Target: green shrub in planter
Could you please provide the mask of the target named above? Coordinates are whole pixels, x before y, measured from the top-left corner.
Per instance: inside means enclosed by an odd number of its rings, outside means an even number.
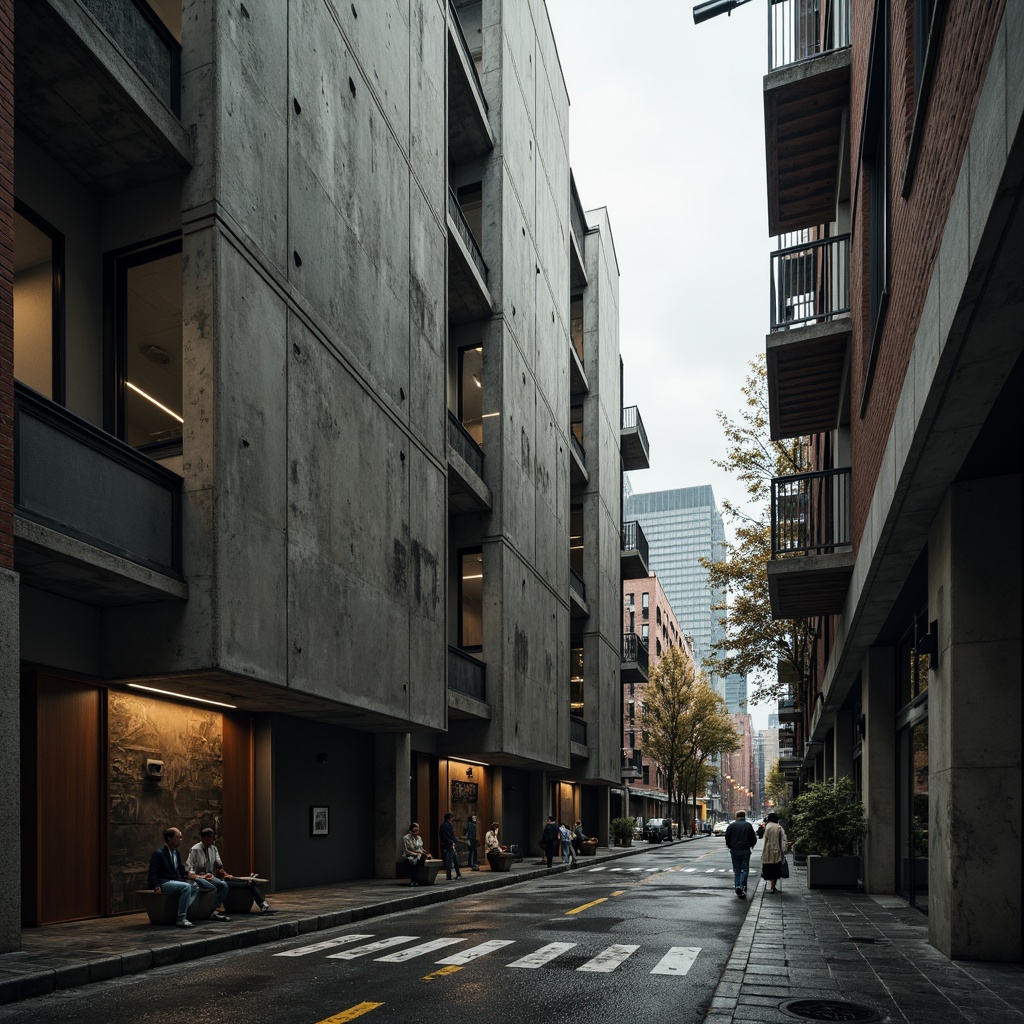
[[[863,838],[866,833],[866,821],[863,805],[857,798],[852,780],[846,777],[809,784],[790,805],[787,817],[787,833],[798,853],[837,858],[847,852],[854,842]]]
[[[624,817],[619,817],[611,820],[609,827],[610,833],[615,843],[622,846],[628,846],[632,844],[633,832],[635,824],[634,818]]]

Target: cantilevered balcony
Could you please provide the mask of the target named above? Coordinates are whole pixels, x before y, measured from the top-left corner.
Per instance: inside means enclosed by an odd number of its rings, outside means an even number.
[[[20,0],[15,5],[17,58],[15,62],[15,125],[94,194],[104,198],[187,170],[191,163],[191,141],[180,121],[180,46],[143,0]]]
[[[187,598],[188,588],[182,578],[182,479],[130,447],[16,382],[14,431],[15,567],[28,585],[88,604],[100,606]]]
[[[634,780],[642,777],[642,751],[639,749],[623,748],[621,762],[621,778],[624,780]]]
[[[588,283],[585,266],[585,236],[588,228],[585,213],[577,192],[574,176],[570,170],[570,286],[574,293],[582,291]]]
[[[637,406],[629,406],[622,409],[620,441],[623,469],[629,471],[649,468],[649,445],[645,429]]]
[[[833,430],[843,419],[842,405],[846,384],[851,333],[849,276],[850,236],[846,235],[818,240],[804,240],[805,232],[798,232],[795,240],[789,236],[771,258],[771,332],[766,339],[766,355],[771,437],[777,440]]]
[[[791,696],[782,696],[778,701],[778,716],[780,724],[789,723],[795,723],[801,721],[803,717],[802,709],[799,708],[795,699]]]
[[[572,714],[570,717],[570,743],[584,749],[587,745],[587,724],[585,720]]]
[[[648,681],[648,673],[649,657],[647,643],[637,634],[631,632],[623,634],[621,658],[621,682],[626,683],[640,683]]]
[[[850,0],[772,0],[768,3],[769,31],[769,71],[764,80],[769,233],[776,234],[834,220],[845,124],[844,113],[850,104]]]
[[[589,616],[589,608],[586,597],[586,586],[583,577],[574,569],[570,567],[569,576],[570,611],[573,618],[581,619]]]
[[[586,465],[586,451],[574,432],[570,430],[569,437],[570,459],[570,480],[572,484],[582,484],[587,482],[588,476]]]
[[[485,719],[490,717],[490,709],[487,703],[486,680],[486,664],[458,647],[448,645],[448,701],[449,717],[455,719]]]
[[[492,316],[493,308],[487,283],[488,269],[481,252],[480,247],[454,191],[450,187],[448,193],[447,218],[449,262],[448,297],[450,324],[456,325],[483,319]]]
[[[448,495],[449,511],[459,513],[490,510],[492,506],[491,492],[483,480],[484,453],[480,447],[455,415],[449,409],[448,416]]]
[[[850,468],[781,477],[772,480],[771,529],[771,560],[767,567],[770,600],[773,617],[777,619],[813,617],[838,613],[842,610],[854,564],[850,525]]]
[[[494,139],[489,122],[487,105],[475,63],[454,5],[449,0],[448,7],[448,152],[451,162],[458,164],[482,155],[494,147]]]
[[[649,574],[649,547],[647,539],[638,521],[628,521],[622,526],[621,555],[621,572],[623,580],[646,578]]]

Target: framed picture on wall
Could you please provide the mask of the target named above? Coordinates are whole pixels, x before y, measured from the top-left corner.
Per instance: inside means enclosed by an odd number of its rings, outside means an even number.
[[[311,832],[313,836],[324,836],[329,835],[329,806],[311,806]]]

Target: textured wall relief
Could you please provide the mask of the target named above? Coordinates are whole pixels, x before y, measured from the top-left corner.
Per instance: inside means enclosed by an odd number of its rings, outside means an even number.
[[[108,704],[110,815],[110,913],[140,909],[132,890],[145,888],[150,855],[162,842],[163,829],[173,825],[182,830],[184,853],[197,841],[200,829],[208,824],[219,829],[222,804],[223,767],[222,760],[222,716],[218,713],[164,702],[110,690]],[[146,778],[146,759],[163,761],[162,778]]]

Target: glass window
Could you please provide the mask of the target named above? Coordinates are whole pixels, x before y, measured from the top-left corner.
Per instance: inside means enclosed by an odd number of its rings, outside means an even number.
[[[570,567],[580,578],[584,578],[583,563],[583,551],[584,547],[583,524],[584,519],[583,508],[577,506],[571,508],[570,515]]]
[[[584,308],[582,295],[571,298],[570,311],[571,342],[582,365],[584,356]]]
[[[570,652],[570,703],[571,713],[579,717],[583,717],[584,707],[584,687],[583,650],[582,646],[573,646]]]
[[[14,341],[14,375],[20,381],[53,401],[63,403],[63,384],[61,330],[61,285],[63,274],[63,237],[20,203],[16,203],[14,219],[13,298]]]
[[[458,350],[458,417],[463,426],[477,444],[482,448],[483,384],[482,346],[477,346]]]
[[[459,603],[460,607],[459,628],[459,648],[470,650],[482,648],[482,613],[483,563],[482,548],[460,552]]]

